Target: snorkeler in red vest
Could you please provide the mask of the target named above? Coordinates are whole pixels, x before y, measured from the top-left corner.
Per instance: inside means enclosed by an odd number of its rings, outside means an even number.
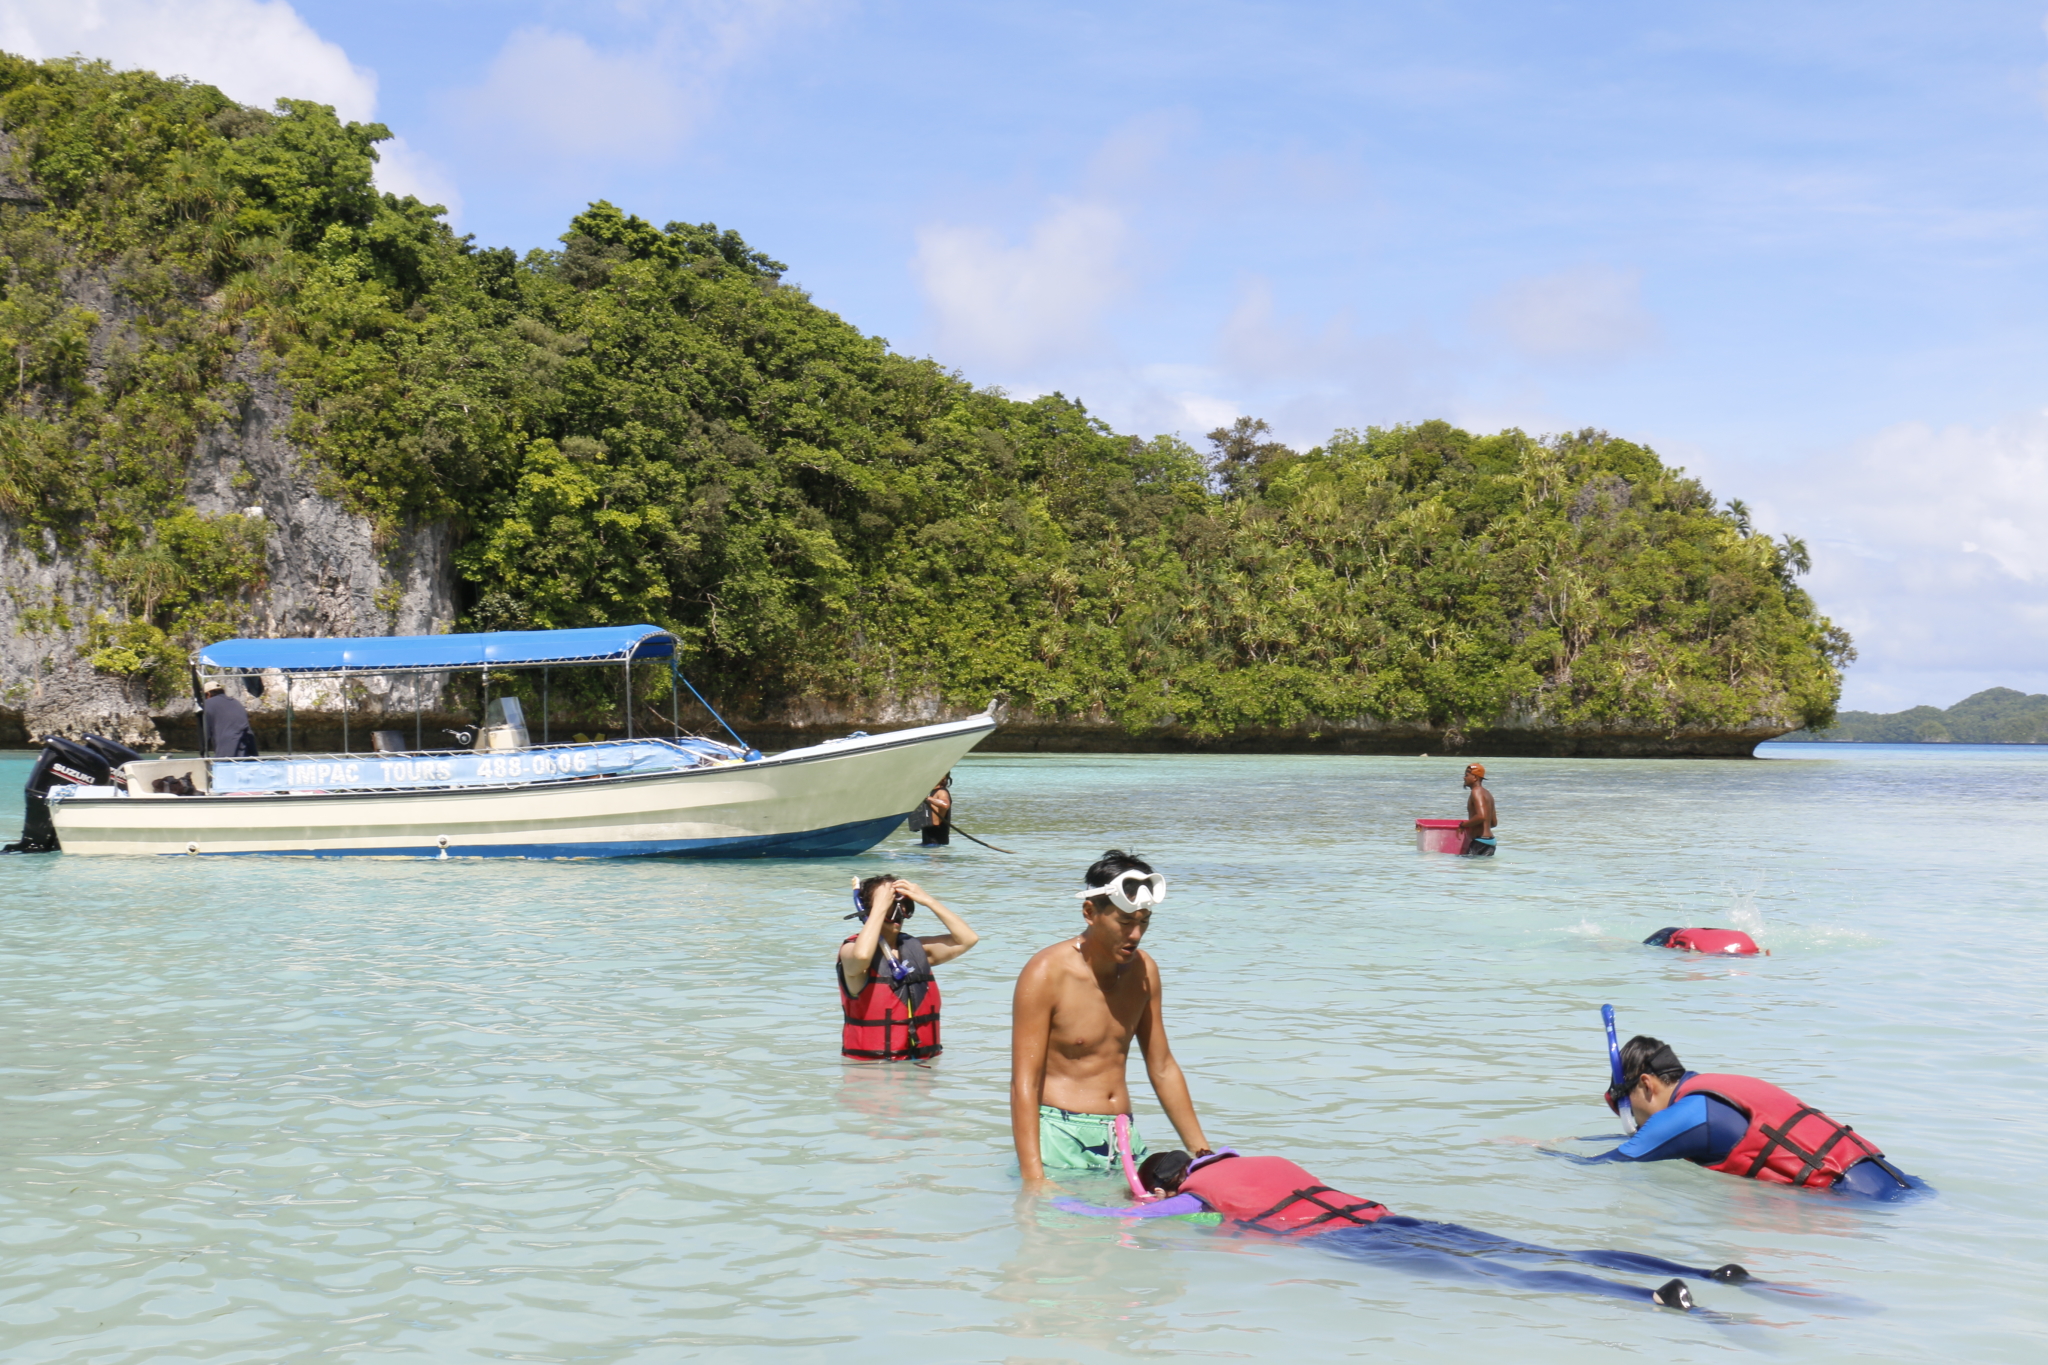
[[[1668,947],[1674,950],[1716,955],[1769,955],[1746,932],[1731,930],[1669,927],[1658,931],[1642,941],[1648,946]]]
[[[1615,1080],[1605,1096],[1609,1107],[1637,1128],[1621,1146],[1594,1157],[1565,1156],[1579,1163],[1684,1159],[1713,1170],[1763,1181],[1884,1199],[1897,1198],[1926,1184],[1898,1170],[1870,1140],[1774,1085],[1746,1076],[1688,1072],[1665,1042],[1639,1034],[1619,1049]]]
[[[859,883],[854,893],[856,910],[846,918],[865,918],[861,930],[840,944],[836,966],[843,1013],[842,1055],[859,1060],[923,1060],[940,1054],[941,995],[931,968],[960,957],[978,943],[978,935],[957,915],[912,882],[888,876],[876,876]],[[930,908],[949,932],[923,938],[902,933],[902,926],[920,904]]]
[[[1749,1285],[1751,1278],[1739,1264],[1708,1271],[1651,1256],[1619,1251],[1569,1251],[1523,1243],[1467,1227],[1392,1214],[1380,1203],[1334,1189],[1295,1163],[1276,1156],[1246,1157],[1227,1150],[1193,1160],[1184,1151],[1155,1152],[1133,1171],[1127,1164],[1126,1178],[1146,1202],[1124,1207],[1095,1206],[1068,1199],[1054,1201],[1061,1211],[1104,1217],[1147,1218],[1210,1214],[1243,1229],[1287,1238],[1313,1238],[1317,1248],[1350,1258],[1392,1264],[1439,1277],[1500,1280],[1520,1288],[1600,1294],[1686,1310],[1694,1306],[1683,1278]],[[1673,1276],[1654,1290],[1569,1270],[1532,1268],[1509,1263],[1513,1259],[1567,1261],[1623,1272]]]

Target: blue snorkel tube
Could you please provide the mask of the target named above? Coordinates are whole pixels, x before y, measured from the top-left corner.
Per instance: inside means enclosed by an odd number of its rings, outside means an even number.
[[[1611,1004],[1603,1004],[1601,1011],[1610,1055],[1611,1083],[1609,1091],[1609,1105],[1622,1121],[1627,1133],[1633,1134],[1637,1126],[1634,1120],[1630,1101],[1625,1093],[1618,1094],[1624,1081],[1624,1074],[1616,1028],[1614,1010]]]

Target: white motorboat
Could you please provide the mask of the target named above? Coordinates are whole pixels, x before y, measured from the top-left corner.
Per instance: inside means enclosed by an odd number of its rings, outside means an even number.
[[[143,757],[102,740],[49,740],[32,779],[24,852],[53,844],[73,854],[587,858],[630,856],[732,857],[850,855],[871,847],[897,828],[951,766],[997,727],[993,714],[875,735],[857,734],[767,757],[746,746],[681,733],[559,744],[531,744],[518,699],[506,695],[491,702],[471,748],[401,748],[402,732],[377,732],[378,752],[178,760]],[[282,679],[289,707],[293,686],[317,679],[486,672],[668,660],[672,686],[688,686],[674,669],[675,638],[652,625],[591,630],[325,640],[234,640],[205,647],[193,660],[203,677]],[[37,812],[46,809],[47,834],[39,834]]]

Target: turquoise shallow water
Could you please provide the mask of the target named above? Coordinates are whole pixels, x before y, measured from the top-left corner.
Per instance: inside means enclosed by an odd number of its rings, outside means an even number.
[[[962,824],[1020,855],[909,842],[843,862],[566,864],[0,859],[0,1350],[8,1362],[870,1360],[1051,1362],[1157,1357],[1326,1360],[1845,1359],[2041,1359],[2047,1037],[2039,976],[2048,938],[2047,750],[1781,746],[1759,763],[1500,761],[1503,854],[1490,863],[1415,855],[1411,818],[1460,813],[1456,761],[1367,758],[984,757],[958,770]],[[1611,1301],[1460,1285],[1201,1229],[1088,1223],[1019,1203],[1005,1114],[1008,986],[1027,955],[1071,929],[1080,870],[1113,843],[1151,855],[1173,882],[1148,944],[1166,972],[1169,1025],[1212,1139],[1293,1157],[1336,1184],[1394,1207],[1552,1245],[1616,1246],[1808,1284],[1836,1297],[1788,1304],[1709,1284],[1696,1292],[1721,1323]],[[1698,1066],[1768,1076],[1870,1134],[1939,1195],[1883,1208],[1756,1185],[1682,1165],[1578,1169],[1527,1144],[1618,1131],[1603,1107],[1602,1001]],[[886,868],[923,880],[984,933],[983,946],[945,970],[947,1055],[931,1068],[842,1065],[829,967],[848,875]],[[1775,953],[1768,961],[1706,961],[1638,946],[1666,923],[1750,926]],[[0,760],[0,789],[18,793],[26,759]],[[1141,1084],[1140,1127],[1171,1140]]]

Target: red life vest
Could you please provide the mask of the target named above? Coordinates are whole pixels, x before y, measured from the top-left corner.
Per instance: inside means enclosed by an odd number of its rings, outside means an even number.
[[[1782,1089],[1751,1077],[1702,1073],[1686,1080],[1673,1092],[1673,1101],[1697,1092],[1716,1097],[1738,1109],[1748,1119],[1748,1128],[1723,1161],[1707,1168],[1769,1182],[1816,1188],[1830,1188],[1851,1166],[1866,1158],[1884,1158],[1880,1151],[1846,1125],[1838,1124]]]
[[[1678,950],[1720,954],[1755,955],[1761,951],[1750,935],[1739,931],[1698,928],[1680,929],[1669,937],[1665,946]]]
[[[1278,1157],[1226,1157],[1202,1164],[1184,1177],[1179,1190],[1197,1195],[1213,1210],[1234,1221],[1262,1231],[1283,1234],[1330,1231],[1333,1226],[1369,1224],[1388,1213],[1383,1205],[1338,1191],[1322,1183],[1299,1165]]]
[[[940,992],[920,939],[907,934],[900,936],[896,950],[908,970],[900,981],[894,980],[887,952],[878,945],[866,984],[858,997],[847,992],[843,962],[834,961],[843,1010],[842,1055],[863,1060],[920,1060],[940,1053]],[[849,936],[844,942],[853,943],[858,936]]]

